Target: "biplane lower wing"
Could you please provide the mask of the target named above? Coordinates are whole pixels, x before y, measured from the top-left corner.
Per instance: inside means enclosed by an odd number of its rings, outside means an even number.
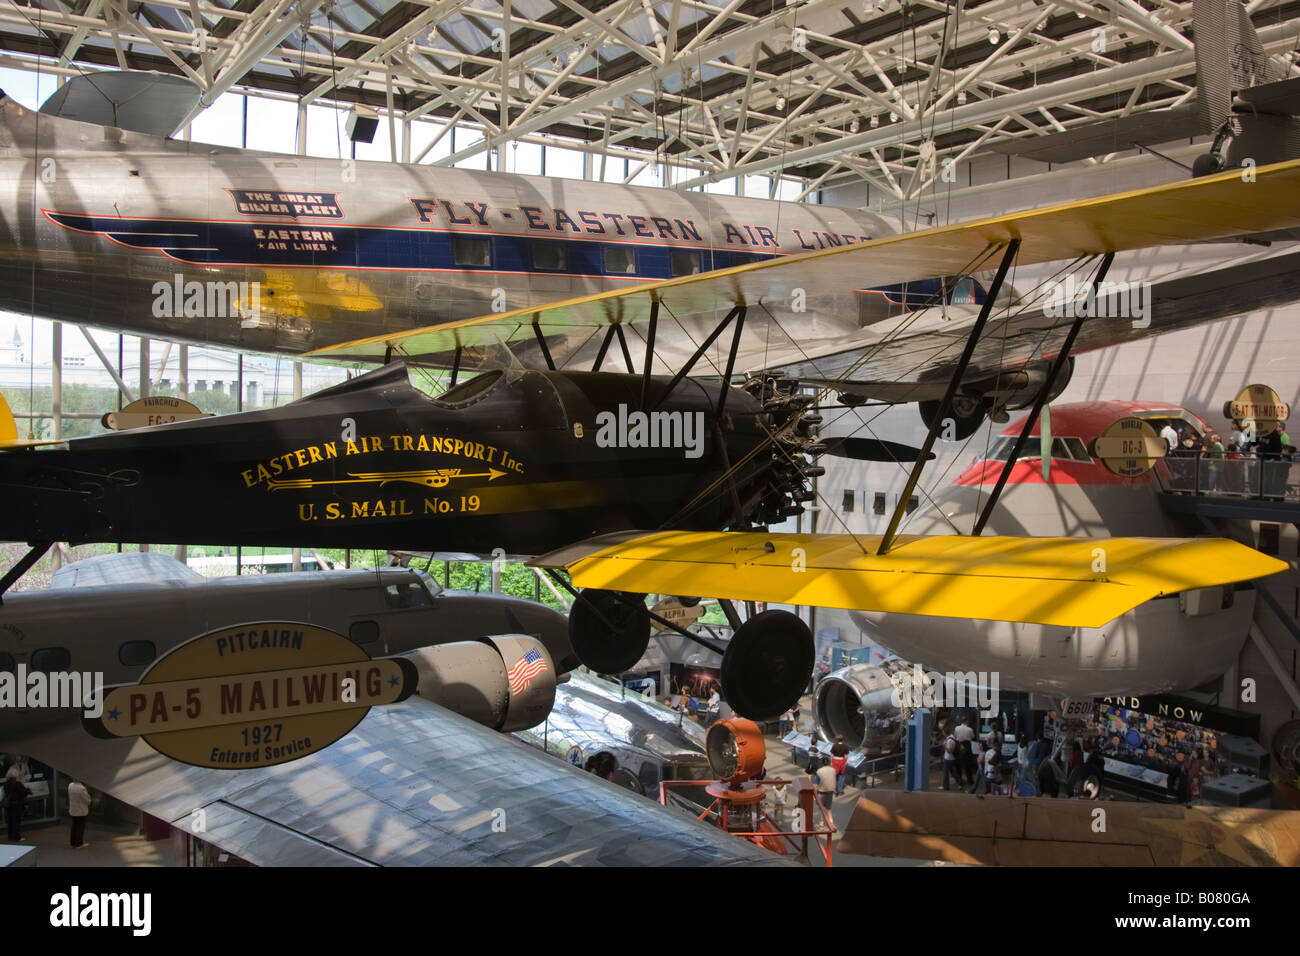
[[[874,553],[881,536],[837,534],[783,534],[748,532],[662,532],[602,537],[537,559],[533,564],[568,570],[577,587],[616,591],[687,595],[784,604],[1096,628],[1149,600],[1174,593],[1246,581],[1285,570],[1289,565],[1231,540],[1217,538],[1040,538],[900,535],[885,556]]]

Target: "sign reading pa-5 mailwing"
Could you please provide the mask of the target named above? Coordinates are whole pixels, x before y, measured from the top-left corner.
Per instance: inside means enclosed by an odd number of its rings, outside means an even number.
[[[372,659],[347,637],[322,628],[295,622],[257,622],[216,630],[182,644],[157,661],[136,684],[117,686],[106,695],[101,716],[82,720],[88,732],[99,738],[140,736],[158,752],[186,764],[215,769],[242,769],[282,764],[328,747],[355,727],[372,707],[398,702],[413,694],[419,679],[413,664],[403,659]]]

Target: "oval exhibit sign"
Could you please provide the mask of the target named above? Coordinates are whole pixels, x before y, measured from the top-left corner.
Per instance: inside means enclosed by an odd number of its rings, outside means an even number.
[[[698,603],[691,606],[685,606],[676,597],[669,597],[662,600],[652,608],[652,613],[682,628],[688,628],[704,615],[704,608]],[[657,630],[667,630],[665,626],[658,621],[652,621],[653,628]]]
[[[347,734],[375,706],[399,702],[413,693],[419,680],[413,664],[403,659],[372,659],[356,644],[337,632],[299,622],[256,622],[216,630],[182,644],[155,662],[137,684],[117,686],[106,694],[100,717],[82,721],[89,733],[100,738],[140,736],[158,752],[188,765],[217,769],[243,769],[284,763],[323,749]]]
[[[1290,408],[1270,386],[1253,384],[1243,389],[1234,400],[1224,404],[1224,417],[1243,423],[1247,420],[1253,420],[1257,434],[1264,435],[1274,431],[1289,417]]]
[[[1108,470],[1122,477],[1136,477],[1146,473],[1166,454],[1166,442],[1147,421],[1134,417],[1125,417],[1111,424],[1092,442],[1090,453],[1101,460]]]
[[[153,426],[205,417],[205,413],[188,401],[178,398],[163,396],[150,396],[132,402],[119,411],[106,413],[100,420],[105,428],[116,430],[122,430]]]

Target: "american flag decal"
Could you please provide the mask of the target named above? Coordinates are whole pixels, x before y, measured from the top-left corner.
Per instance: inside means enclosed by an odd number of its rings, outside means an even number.
[[[508,674],[511,695],[517,695],[523,692],[537,675],[545,673],[546,669],[546,664],[544,659],[536,648],[530,650],[509,669]]]

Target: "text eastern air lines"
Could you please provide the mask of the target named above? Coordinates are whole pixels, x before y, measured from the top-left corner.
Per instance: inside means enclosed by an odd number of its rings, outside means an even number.
[[[627,213],[584,210],[549,209],[541,206],[522,205],[500,211],[501,220],[521,224],[534,231],[559,233],[633,237],[662,240],[704,242],[703,237],[692,219],[671,218]],[[489,208],[486,203],[428,198],[411,198],[411,202],[421,222],[428,223],[443,221],[457,225],[490,226]],[[772,236],[771,245],[779,245]]]

